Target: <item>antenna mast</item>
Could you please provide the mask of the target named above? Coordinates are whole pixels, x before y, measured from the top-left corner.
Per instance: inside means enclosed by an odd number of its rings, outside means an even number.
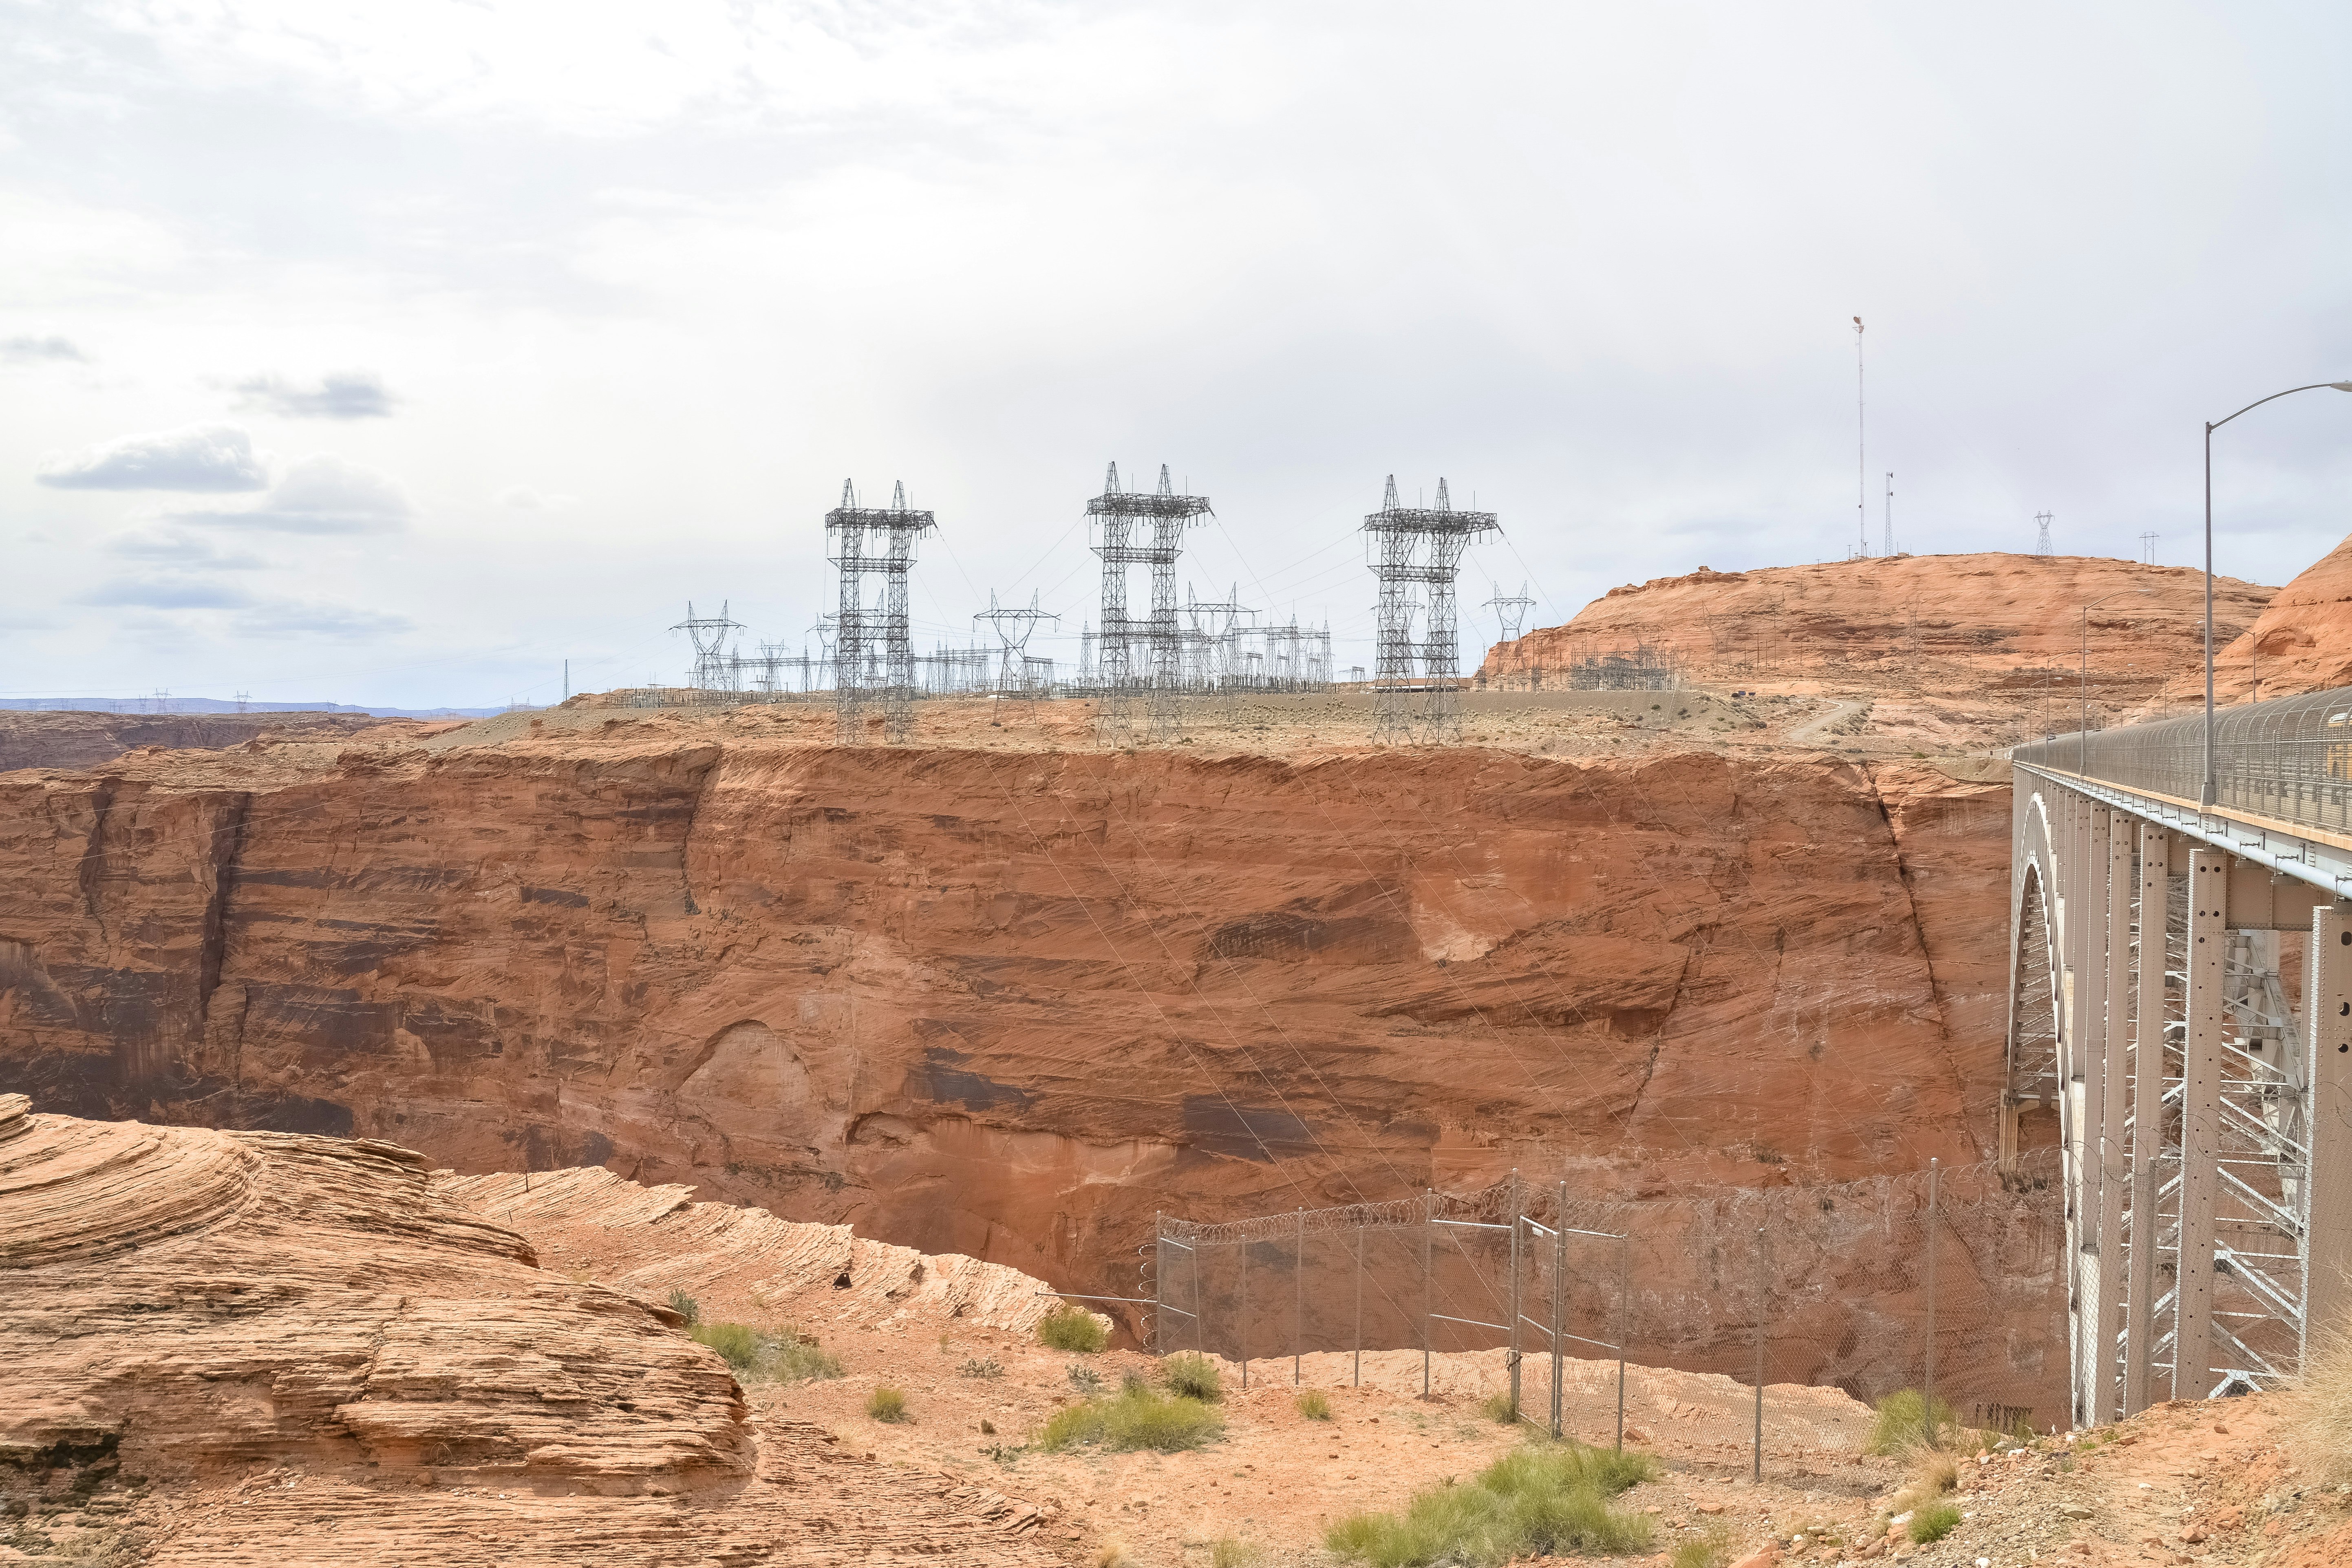
[[[1883,554],[1890,559],[1896,553],[1895,537],[1892,528],[1891,513],[1894,473],[1888,470],[1885,475],[1885,527]]]
[[[1853,318],[1855,333],[1857,365],[1857,516],[1858,531],[1857,555],[1862,559],[1869,556],[1866,520],[1866,460],[1864,342],[1864,325],[1861,317]]]

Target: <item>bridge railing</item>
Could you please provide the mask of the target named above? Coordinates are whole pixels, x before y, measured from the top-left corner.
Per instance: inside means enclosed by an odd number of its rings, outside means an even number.
[[[2324,831],[2352,832],[2352,687],[2238,706],[2217,711],[2215,724],[2215,804],[2221,807]],[[2204,765],[2202,714],[2188,718],[2055,737],[2013,748],[2011,761],[2195,805],[2201,793]]]

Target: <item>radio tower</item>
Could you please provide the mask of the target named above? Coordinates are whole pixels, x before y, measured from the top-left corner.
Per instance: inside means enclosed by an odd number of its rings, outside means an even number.
[[[883,709],[885,744],[905,744],[911,736],[914,675],[908,631],[908,575],[913,563],[915,540],[936,530],[933,513],[908,509],[903,481],[896,485],[890,509],[859,508],[852,482],[845,479],[842,504],[824,516],[830,560],[839,570],[839,608],[834,640],[836,700],[836,741],[844,745],[864,743],[866,709],[878,698]],[[864,583],[869,575],[882,578],[879,603],[870,600]]]
[[[1865,559],[1869,557],[1866,515],[1865,409],[1864,371],[1864,323],[1860,316],[1853,318],[1855,331],[1857,361],[1857,516],[1858,529],[1857,557]]]
[[[1086,510],[1100,542],[1090,546],[1102,561],[1101,618],[1097,647],[1098,697],[1097,736],[1105,745],[1132,744],[1135,728],[1134,698],[1139,690],[1146,695],[1148,740],[1165,742],[1175,733],[1174,697],[1181,679],[1182,639],[1178,624],[1174,571],[1184,531],[1199,516],[1213,513],[1207,499],[1173,493],[1167,464],[1162,464],[1157,494],[1121,491],[1115,462],[1108,466],[1104,494],[1088,500]],[[1150,609],[1143,618],[1130,616],[1128,605],[1128,572],[1136,563],[1150,567]]]
[[[2054,555],[2052,533],[2052,525],[2054,514],[2044,512],[2035,514],[2038,530],[2037,542],[2034,552],[2038,557],[2051,557]]]
[[[1498,531],[1495,513],[1452,510],[1445,480],[1439,479],[1434,508],[1402,508],[1392,475],[1387,479],[1382,510],[1365,518],[1371,568],[1380,584],[1375,664],[1376,739],[1384,743],[1411,741],[1417,727],[1431,742],[1442,743],[1458,737],[1457,702],[1459,655],[1454,584],[1461,555],[1468,545]],[[1417,586],[1427,587],[1425,637],[1416,642],[1412,634]],[[1423,666],[1416,679],[1415,658]]]

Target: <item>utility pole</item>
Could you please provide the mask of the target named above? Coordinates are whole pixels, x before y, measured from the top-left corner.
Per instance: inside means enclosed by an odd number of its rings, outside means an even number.
[[[1892,528],[1891,512],[1894,473],[1888,470],[1885,475],[1885,524],[1883,554],[1891,559],[1896,552],[1894,534]]]

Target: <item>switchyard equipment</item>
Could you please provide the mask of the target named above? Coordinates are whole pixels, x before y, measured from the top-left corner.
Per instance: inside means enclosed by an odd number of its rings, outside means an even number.
[[[916,674],[908,631],[908,577],[913,564],[916,540],[937,530],[933,513],[908,509],[903,481],[895,486],[892,506],[884,510],[859,507],[852,481],[845,480],[841,505],[824,515],[829,557],[839,572],[839,606],[834,630],[837,742],[845,744],[864,743],[868,709],[881,706],[885,743],[904,744],[911,737]],[[880,577],[878,596],[866,586],[869,577]]]
[[[1387,481],[1382,510],[1365,518],[1368,554],[1379,585],[1375,670],[1376,740],[1386,744],[1421,739],[1440,744],[1459,738],[1459,658],[1455,584],[1461,556],[1469,545],[1500,531],[1495,512],[1453,510],[1445,479],[1439,479],[1434,508],[1402,507],[1392,474]],[[1412,626],[1417,609],[1423,614],[1424,635],[1416,640]]]
[[[1098,737],[1108,745],[1131,744],[1135,739],[1137,698],[1144,699],[1146,737],[1155,742],[1171,740],[1176,730],[1175,696],[1183,683],[1181,631],[1178,623],[1174,573],[1185,530],[1213,510],[1207,498],[1175,494],[1167,465],[1162,464],[1156,494],[1123,491],[1115,462],[1108,466],[1104,492],[1087,502],[1086,510],[1095,541],[1090,547],[1102,562],[1100,626],[1094,641]],[[1150,569],[1150,610],[1142,617],[1130,615],[1128,600],[1129,570],[1139,563]]]
[[[2276,1388],[2298,1373],[2307,1344],[2352,1318],[2352,688],[2231,708],[2217,717],[2210,763],[2200,718],[2067,735],[2015,750],[2011,998],[2000,1137],[2005,1158],[2026,1140],[2026,1116],[2053,1111],[2063,1159],[2074,1422],[2096,1426],[2158,1402]],[[2284,943],[2301,945],[2299,1007],[2282,979]]]

